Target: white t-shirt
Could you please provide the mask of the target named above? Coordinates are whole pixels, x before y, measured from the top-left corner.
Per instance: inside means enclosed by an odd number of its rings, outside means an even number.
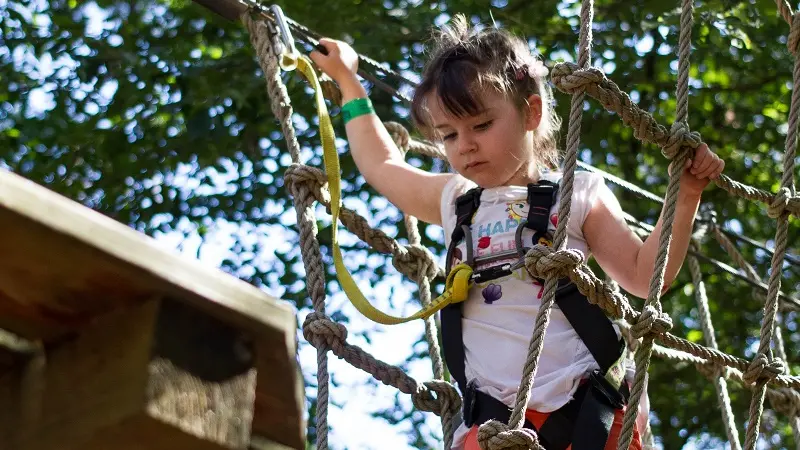
[[[478,389],[510,406],[514,404],[537,314],[541,305],[542,285],[531,277],[524,267],[508,276],[473,286],[464,305],[462,322],[465,357],[465,374],[468,381],[474,381]],[[558,307],[553,305],[528,407],[539,412],[552,412],[570,401],[582,377],[599,367],[589,351]],[[515,249],[515,232],[521,219],[528,218],[527,187],[511,186],[483,189],[479,206],[471,225],[474,258],[483,257]],[[599,175],[583,171],[576,171],[567,234],[567,248],[580,250],[588,259],[590,252],[582,231],[583,223],[601,191],[609,189]],[[440,206],[447,247],[456,223],[455,200],[476,185],[460,175],[455,175],[444,187]],[[555,232],[559,198],[557,198],[550,212],[548,240]],[[455,264],[464,259],[466,243],[462,240],[454,254]],[[523,230],[523,246],[532,247],[533,230]],[[560,181],[562,172],[546,172],[540,177],[545,180]],[[460,444],[468,430],[462,425],[456,432],[454,444]],[[518,259],[512,255],[508,260],[492,262],[488,267]]]

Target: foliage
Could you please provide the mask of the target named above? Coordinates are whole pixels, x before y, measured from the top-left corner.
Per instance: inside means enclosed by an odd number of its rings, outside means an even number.
[[[0,1],[0,164],[151,236],[175,232],[206,237],[225,223],[234,226],[234,241],[222,269],[308,309],[291,200],[283,187],[282,174],[289,162],[247,35],[241,24],[227,22],[187,0],[146,0],[78,2],[74,0]],[[772,191],[777,189],[785,138],[792,65],[785,43],[789,28],[779,17],[772,2],[729,0],[700,3],[695,13],[689,124],[727,161],[726,173],[735,179]],[[342,0],[336,2],[282,2],[288,16],[323,34],[351,41],[359,52],[414,76],[424,61],[423,46],[431,26],[457,12],[525,34],[548,61],[570,60],[575,53],[579,3],[548,0],[538,2],[495,0],[491,4],[467,0],[432,2]],[[642,107],[668,125],[675,112],[676,48],[680,6],[653,0],[631,2],[596,0],[593,63],[603,68]],[[692,367],[657,361],[651,367],[650,392],[655,433],[665,449],[680,448],[690,441],[700,447],[718,448],[725,436],[712,385]],[[663,196],[667,162],[654,147],[641,145],[618,119],[591,100],[583,116],[581,159]],[[758,339],[762,305],[751,288],[703,262],[718,342],[722,351],[750,358]],[[709,189],[704,197],[727,228],[771,245],[775,226],[761,206],[732,198],[719,189]],[[342,153],[342,174],[347,202],[366,214],[373,224],[404,240],[401,217],[364,184],[346,151]],[[287,74],[300,141],[310,164],[321,163],[312,103],[304,82]],[[665,308],[676,320],[675,333],[698,341],[703,339],[686,269],[665,299]],[[346,251],[357,256],[350,270],[375,285],[396,274],[382,257],[363,257],[364,247],[348,239]],[[642,221],[655,223],[660,206],[619,188],[616,192],[625,210]],[[766,423],[765,444],[779,449],[792,445],[784,416]],[[372,95],[382,118],[407,123],[405,109],[377,89]],[[787,351],[793,372],[798,374],[796,313],[785,314]],[[399,400],[394,409],[375,413],[389,420],[410,419],[421,425],[424,416]],[[744,429],[750,395],[735,386],[731,392],[740,431]],[[766,278],[770,255],[743,244],[740,248]],[[784,266],[784,292],[796,292],[800,279],[798,266]],[[423,426],[409,429],[409,443],[420,448],[431,444]],[[440,255],[443,251],[440,233],[423,229],[424,244]],[[718,245],[709,240],[702,249],[707,255],[732,264]],[[567,117],[569,97],[557,94],[559,115]],[[796,239],[798,221],[793,219],[790,231]],[[321,227],[329,227],[328,216],[321,214]],[[408,362],[428,355],[415,351]]]

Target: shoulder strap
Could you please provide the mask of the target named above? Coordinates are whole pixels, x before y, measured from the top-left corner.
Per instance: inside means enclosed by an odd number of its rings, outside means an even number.
[[[465,356],[463,347],[462,312],[461,303],[452,303],[445,307],[440,312],[443,354],[449,371],[458,384],[462,394],[466,391],[465,368]],[[480,199],[483,188],[476,187],[471,189],[457,198],[455,210],[457,220],[451,236],[451,240],[446,257],[446,270],[449,274],[452,262],[452,254],[455,248],[465,236],[462,226],[469,225],[480,204]]]
[[[456,221],[451,237],[451,246],[457,245],[464,237],[464,232],[461,225],[468,225],[472,219],[480,204],[480,200],[483,188],[476,187],[469,190],[457,198],[455,207]]]
[[[547,231],[551,209],[555,201],[558,191],[558,184],[545,180],[541,180],[537,183],[528,184],[528,199],[529,209],[526,227],[534,230],[538,233],[546,233]]]
[[[561,279],[556,294],[556,303],[560,309],[599,365],[601,373],[605,376],[610,369],[615,366],[622,356],[625,349],[625,341],[618,338],[611,322],[600,306],[589,303],[588,299],[578,290],[577,286],[568,279]]]

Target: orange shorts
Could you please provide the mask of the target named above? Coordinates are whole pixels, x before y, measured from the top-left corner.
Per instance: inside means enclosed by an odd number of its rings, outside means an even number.
[[[615,450],[620,436],[623,423],[624,408],[616,412],[608,440],[607,441],[604,450]],[[477,439],[478,429],[478,425],[474,425],[470,430],[466,438],[464,450],[481,450]],[[537,428],[541,427],[549,415],[549,413],[542,413],[528,409],[526,413],[526,418]],[[632,441],[629,450],[642,450],[641,439],[637,427],[634,427],[634,432]],[[570,445],[566,450],[572,450]]]

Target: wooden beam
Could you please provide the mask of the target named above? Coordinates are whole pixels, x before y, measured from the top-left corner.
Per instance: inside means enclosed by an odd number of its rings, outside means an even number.
[[[292,448],[304,448],[303,425],[304,400],[296,356],[296,318],[291,307],[241,280],[188,258],[163,249],[151,238],[15,174],[0,170],[0,295],[0,328],[43,348],[47,367],[37,372],[41,354],[0,349],[0,405],[15,397],[16,407],[0,413],[0,439],[10,428],[18,435],[26,428],[2,414],[41,414],[33,426],[42,432],[42,437],[92,434],[78,426],[61,426],[84,416],[93,434],[112,433],[101,422],[112,419],[125,420],[152,431],[163,428],[147,421],[154,420],[185,431],[182,421],[159,414],[167,405],[155,409],[148,393],[152,387],[154,367],[171,367],[170,381],[186,376],[195,381],[176,382],[181,386],[195,386],[197,392],[218,393],[226,401],[245,401],[249,416],[240,417],[248,440],[252,432]],[[61,394],[38,401],[36,387]],[[80,392],[75,380],[86,381],[106,393],[98,393],[91,386]],[[25,380],[29,395],[13,397]],[[193,393],[173,388],[172,392],[187,400]],[[75,396],[88,398],[72,407],[69,399]],[[1,424],[8,422],[20,425],[4,429]],[[101,413],[112,402],[114,412]],[[142,409],[153,409],[143,420]],[[207,431],[214,427],[206,422],[202,427]],[[54,438],[60,449],[65,441]],[[111,380],[126,379],[121,385]]]
[[[174,308],[164,308],[161,301],[151,300],[140,305],[99,318],[79,332],[50,343],[44,348],[15,346],[7,342],[0,347],[0,416],[0,442],[9,443],[9,450],[87,450],[124,449],[217,450],[250,448],[253,433],[274,443],[297,449],[304,448],[301,422],[285,403],[285,399],[268,386],[277,385],[284,388],[297,380],[278,380],[274,375],[283,373],[291,363],[273,353],[274,361],[259,357],[259,375],[252,366],[213,380],[207,380],[190,371],[195,362],[185,359],[177,363],[157,354],[156,336],[166,336],[156,331],[165,313],[173,315]],[[224,361],[226,355],[222,347],[204,351],[210,361]],[[302,387],[294,392],[295,400],[302,401]],[[257,412],[258,398],[262,401]]]
[[[294,313],[291,307],[247,283],[193,259],[165,250],[153,239],[143,234],[15,174],[0,169],[0,249],[0,327],[28,339],[48,339],[81,326],[99,315],[157,296],[175,298],[238,328],[247,329],[270,328],[293,337],[296,327]]]

